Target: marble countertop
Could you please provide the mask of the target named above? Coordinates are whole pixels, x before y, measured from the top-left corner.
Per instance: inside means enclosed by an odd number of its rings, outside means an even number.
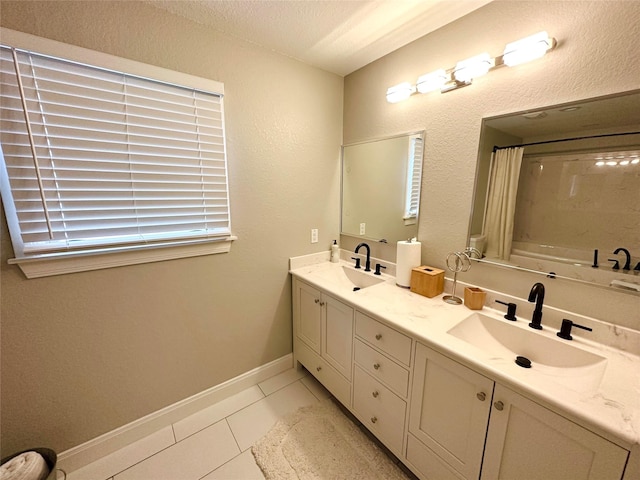
[[[557,369],[550,373],[543,368],[525,369],[516,365],[513,357],[505,358],[492,352],[487,352],[448,333],[454,327],[475,312],[462,305],[451,305],[443,301],[442,296],[427,298],[395,284],[395,277],[383,274],[381,283],[356,291],[342,271],[343,266],[353,268],[352,262],[329,263],[327,253],[291,258],[290,271],[292,275],[322,290],[401,331],[405,332],[420,342],[559,413],[628,450],[636,450],[640,444],[640,333],[628,329],[622,332],[615,326],[577,315],[571,316],[576,322],[589,325],[598,333],[597,342],[583,337],[575,328],[571,345],[606,358],[605,368],[595,378],[581,379],[581,375],[591,374],[580,368]],[[506,322],[516,328],[528,329],[530,315],[525,311],[516,323],[503,320],[504,311],[485,307],[481,313]],[[543,322],[543,330],[535,332],[553,341],[568,342],[555,336],[558,329]],[[549,319],[571,314],[545,306],[543,312]],[[488,291],[488,298],[497,297],[514,302],[509,296]],[[464,297],[464,286],[458,284],[457,296]],[[450,293],[446,286],[445,293]]]

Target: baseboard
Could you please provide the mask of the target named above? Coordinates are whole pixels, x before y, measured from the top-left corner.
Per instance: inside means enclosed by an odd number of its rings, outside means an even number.
[[[291,353],[280,358],[178,402],[86,442],[63,452],[58,455],[58,467],[68,472],[74,471],[118,450],[203,409],[240,392],[293,367],[293,357]]]

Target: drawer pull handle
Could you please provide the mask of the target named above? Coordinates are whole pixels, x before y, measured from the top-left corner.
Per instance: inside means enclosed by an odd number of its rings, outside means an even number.
[[[325,304],[325,302],[321,302],[323,301],[319,302],[320,307],[321,306],[324,306]]]
[[[380,369],[380,365],[379,363],[375,363],[373,366],[373,367],[375,370],[379,370]]]
[[[476,395],[479,401],[485,401],[486,397],[486,394],[484,392],[480,392]]]
[[[375,424],[378,420],[377,417],[373,416],[375,417],[371,417],[371,422]]]
[[[320,301],[317,297],[314,301],[317,305]]]
[[[321,366],[317,366],[316,369],[317,372],[319,372],[323,369],[322,368]]]
[[[383,335],[379,333],[375,335],[376,340],[381,340],[382,336]]]
[[[379,396],[379,392],[377,391],[373,391],[372,394],[373,397],[376,398]]]
[[[499,401],[495,402],[494,403],[494,407],[497,409],[495,410],[502,411],[504,409],[504,405],[503,402]]]

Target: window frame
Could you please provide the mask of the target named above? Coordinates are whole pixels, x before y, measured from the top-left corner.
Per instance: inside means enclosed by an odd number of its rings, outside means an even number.
[[[27,278],[33,278],[129,265],[229,252],[233,241],[238,238],[231,234],[221,238],[205,238],[190,240],[175,240],[145,244],[118,246],[108,246],[89,250],[69,251],[18,256],[15,245],[22,245],[20,230],[11,222],[17,222],[17,218],[11,218],[16,212],[11,204],[9,209],[5,204],[5,213],[16,257],[9,259],[8,263],[18,265]],[[120,71],[132,75],[218,94],[224,97],[224,85],[220,82],[166,69],[63,43],[0,27],[0,36],[4,45],[110,70]],[[229,213],[229,228],[231,228],[230,194],[228,189],[229,177],[228,164],[226,160],[226,138],[223,138],[225,154],[225,174],[227,185],[227,202]],[[4,190],[10,187],[8,178],[3,171],[0,175],[0,187]],[[221,99],[223,132],[224,130],[224,106]]]

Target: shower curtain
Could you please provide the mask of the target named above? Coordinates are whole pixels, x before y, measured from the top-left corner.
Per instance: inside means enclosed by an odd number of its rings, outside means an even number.
[[[504,260],[508,260],[510,256],[513,233],[517,191],[520,171],[524,148],[520,146],[496,150],[492,155],[487,204],[487,209],[485,214],[483,231],[487,238],[486,256]]]

